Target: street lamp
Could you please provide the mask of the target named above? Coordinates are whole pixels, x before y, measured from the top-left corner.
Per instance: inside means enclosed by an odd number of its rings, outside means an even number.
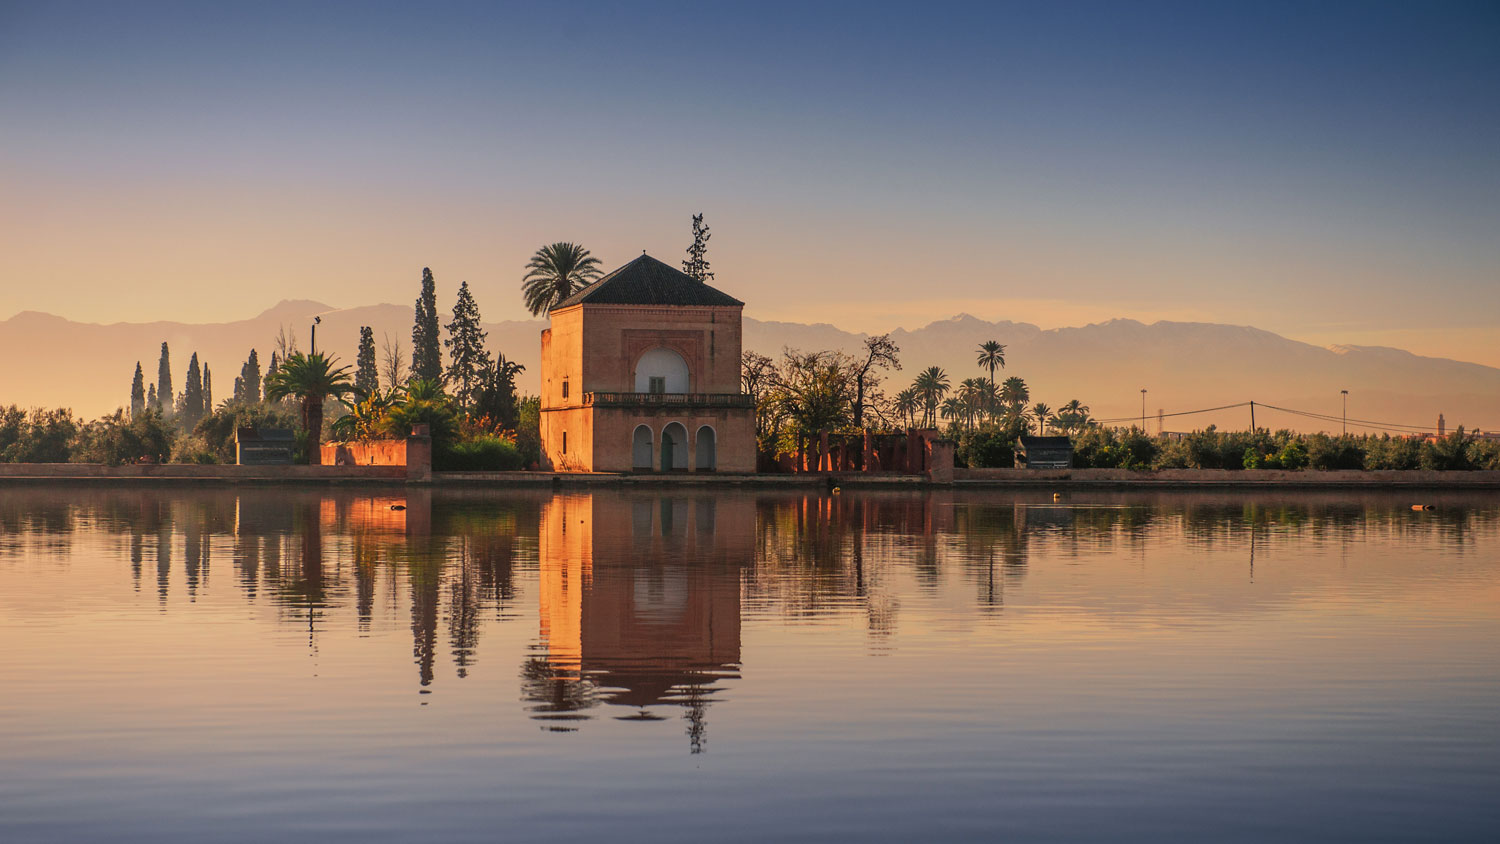
[[[1142,422],[1141,426],[1142,432],[1144,435],[1146,431],[1146,403],[1147,389],[1143,387],[1140,391],[1142,395]]]
[[[316,331],[317,325],[321,323],[321,316],[315,316],[311,328],[311,350],[310,354],[316,355]]]
[[[1349,392],[1346,388],[1341,391],[1343,406],[1343,435],[1347,437],[1347,399]]]

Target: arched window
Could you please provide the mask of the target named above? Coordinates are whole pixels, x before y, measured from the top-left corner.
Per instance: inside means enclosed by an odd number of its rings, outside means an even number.
[[[648,351],[637,361],[635,371],[635,393],[686,393],[690,391],[690,383],[688,366],[680,354],[672,350],[658,347]]]
[[[686,469],[688,456],[687,439],[687,431],[680,423],[672,422],[663,429],[661,437],[661,451],[660,466],[662,471],[669,471]]]
[[[701,471],[714,471],[716,467],[716,434],[712,427],[705,425],[698,429],[696,443],[696,470]]]
[[[653,437],[650,428],[643,424],[636,427],[633,434],[632,451],[632,467],[637,470],[650,471],[652,466],[652,443]]]

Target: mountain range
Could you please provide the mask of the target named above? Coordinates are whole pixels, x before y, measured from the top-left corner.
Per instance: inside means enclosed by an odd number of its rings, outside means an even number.
[[[953,383],[985,374],[975,364],[977,344],[992,339],[1006,344],[1006,366],[995,377],[1023,376],[1033,398],[1055,407],[1077,397],[1101,419],[1141,416],[1143,387],[1149,429],[1158,429],[1157,411],[1170,414],[1248,401],[1340,417],[1343,390],[1348,390],[1348,418],[1431,428],[1442,412],[1449,425],[1500,429],[1500,368],[1420,356],[1395,348],[1340,345],[1322,348],[1248,326],[1118,319],[1076,327],[1042,329],[1029,323],[991,322],[963,314],[915,329],[895,329],[891,335],[901,349],[902,371],[889,374],[889,387],[905,386],[921,368],[943,366]],[[226,398],[250,348],[257,348],[263,367],[282,328],[306,349],[311,318],[319,314],[318,346],[352,364],[361,325],[373,326],[379,347],[386,336],[399,342],[409,360],[412,308],[387,304],[338,309],[310,300],[284,301],[248,320],[207,324],[172,322],[92,324],[28,310],[0,323],[0,355],[11,364],[0,378],[0,403],[68,407],[90,418],[127,403],[135,363],[141,361],[148,383],[155,380],[160,342],[170,343],[175,386],[182,386],[189,355],[195,352],[212,368],[215,399]],[[744,319],[745,348],[777,357],[783,348],[859,350],[865,335],[832,326]],[[536,391],[541,319],[485,323],[491,347],[527,367],[518,384],[526,392]],[[1249,423],[1249,408],[1239,407],[1213,413],[1166,417],[1159,422],[1167,430],[1191,430],[1211,423],[1242,428]],[[1262,427],[1337,431],[1339,425],[1258,406],[1256,423]]]

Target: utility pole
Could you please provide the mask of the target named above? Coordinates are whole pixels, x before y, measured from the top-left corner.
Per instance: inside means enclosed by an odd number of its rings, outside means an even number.
[[[1250,420],[1251,422],[1250,431],[1253,435],[1256,429],[1254,415],[1255,402],[1252,399],[1249,403],[1250,411]]]
[[[1343,401],[1343,436],[1347,436],[1347,399],[1349,392],[1347,389],[1342,389],[1341,393]]]
[[[321,320],[321,316],[315,316],[311,329],[311,342],[310,340],[311,349],[310,354],[315,355],[316,353],[316,329]]]
[[[1143,388],[1140,390],[1142,397],[1142,405],[1141,430],[1144,435],[1146,432],[1146,401],[1147,389]]]

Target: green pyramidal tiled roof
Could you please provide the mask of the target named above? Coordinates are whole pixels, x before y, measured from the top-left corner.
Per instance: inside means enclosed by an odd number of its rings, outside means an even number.
[[[699,282],[682,272],[647,255],[642,255],[610,273],[559,303],[554,309],[583,304],[694,306],[742,306],[744,303],[706,284]]]

